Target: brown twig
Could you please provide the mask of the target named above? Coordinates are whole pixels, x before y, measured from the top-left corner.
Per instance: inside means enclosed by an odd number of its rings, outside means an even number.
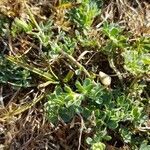
[[[72,62],[85,73],[87,77],[92,78],[88,71],[87,71],[83,65],[82,65],[77,61],[76,60],[76,59],[62,50],[61,49],[61,54],[67,58]]]
[[[81,120],[81,125],[80,130],[79,141],[78,150],[80,150],[81,144],[82,133],[85,126],[84,127],[84,122],[82,116],[79,114],[78,114]]]

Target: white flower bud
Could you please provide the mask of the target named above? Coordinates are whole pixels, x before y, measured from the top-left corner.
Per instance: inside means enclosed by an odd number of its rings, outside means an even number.
[[[99,73],[100,80],[103,85],[108,86],[111,84],[111,77],[108,75],[101,71]]]

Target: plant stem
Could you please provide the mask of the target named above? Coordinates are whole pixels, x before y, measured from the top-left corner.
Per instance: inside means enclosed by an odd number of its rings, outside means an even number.
[[[75,58],[65,52],[61,50],[61,52],[60,50],[61,54],[67,58],[72,62],[80,69],[86,74],[86,76],[92,79],[91,75],[89,73],[85,68],[85,67],[78,62],[77,62]]]

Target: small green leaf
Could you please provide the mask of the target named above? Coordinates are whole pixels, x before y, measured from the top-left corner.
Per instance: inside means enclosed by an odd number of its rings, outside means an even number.
[[[66,85],[65,84],[64,90],[69,93],[73,93],[72,89],[70,87]]]
[[[79,92],[84,93],[85,91],[85,90],[79,81],[78,80],[75,84]]]
[[[110,31],[110,35],[116,37],[118,36],[119,32],[120,32],[118,28],[115,27],[111,29],[113,30]]]
[[[140,114],[138,107],[135,107],[133,108],[131,113],[134,118],[137,119],[139,118]]]
[[[107,126],[111,129],[116,129],[118,126],[118,121],[116,120],[109,120],[107,124]]]
[[[69,82],[72,78],[74,74],[75,73],[71,70],[70,69],[66,76],[63,80],[65,83]]]
[[[147,143],[142,143],[139,150],[150,150],[150,145],[145,144]]]
[[[87,144],[91,145],[93,140],[92,138],[88,137],[86,140]]]
[[[104,144],[100,142],[96,143],[95,142],[92,146],[92,150],[105,150],[106,147],[105,144]]]

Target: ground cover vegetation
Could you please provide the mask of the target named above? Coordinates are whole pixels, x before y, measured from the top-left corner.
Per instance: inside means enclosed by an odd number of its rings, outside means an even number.
[[[0,149],[20,150],[78,150],[150,150],[150,4],[148,0],[74,0],[1,0],[0,3],[0,103]]]

